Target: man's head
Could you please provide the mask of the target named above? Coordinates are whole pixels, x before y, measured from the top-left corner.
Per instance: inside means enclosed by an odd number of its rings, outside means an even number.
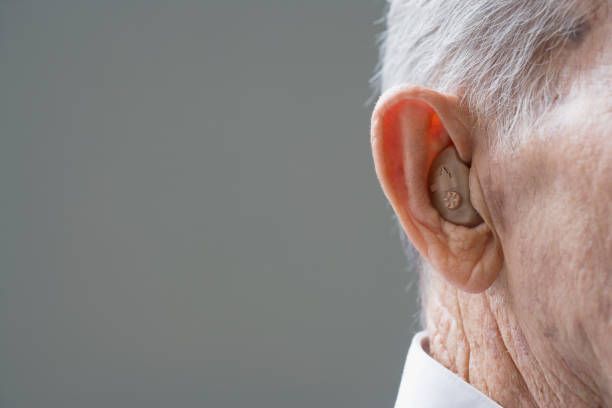
[[[546,341],[579,370],[597,363],[600,376],[612,376],[611,313],[612,243],[612,5],[606,0],[544,0],[538,1],[496,0],[397,0],[390,4],[379,79],[383,92],[372,117],[372,147],[378,177],[404,231],[421,256],[425,276],[432,274],[464,292],[479,293],[489,290],[504,298],[498,300],[513,310],[529,343]],[[431,204],[426,180],[433,160],[448,146],[453,144],[460,158],[471,166],[469,185],[471,201],[485,222],[475,227],[457,226],[444,220]],[[425,307],[433,289],[425,285]]]

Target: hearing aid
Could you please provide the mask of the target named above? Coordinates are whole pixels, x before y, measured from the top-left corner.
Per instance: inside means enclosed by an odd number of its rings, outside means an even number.
[[[467,227],[473,227],[483,222],[482,218],[473,207],[470,200],[469,179],[469,175],[470,169],[458,156],[457,152],[453,146],[449,146],[440,152],[440,153],[434,160],[430,169],[429,178],[429,187],[431,202],[443,219],[455,224]]]

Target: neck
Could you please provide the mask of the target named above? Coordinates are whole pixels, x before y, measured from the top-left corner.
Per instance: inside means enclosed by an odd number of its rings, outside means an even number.
[[[529,342],[508,301],[509,296],[503,282],[497,282],[485,292],[478,294],[469,294],[458,290],[435,276],[431,276],[426,299],[427,329],[430,339],[430,353],[432,357],[503,406],[522,407],[538,407],[561,406],[583,407],[604,406],[604,402],[582,373],[572,372],[566,356],[560,355],[546,342]]]

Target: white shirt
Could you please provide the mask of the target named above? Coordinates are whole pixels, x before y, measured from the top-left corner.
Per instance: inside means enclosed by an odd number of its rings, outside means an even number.
[[[465,407],[474,408],[502,408],[497,403],[489,398],[438,362],[428,354],[429,342],[425,331],[416,334],[409,349],[404,368],[395,408],[461,408]]]

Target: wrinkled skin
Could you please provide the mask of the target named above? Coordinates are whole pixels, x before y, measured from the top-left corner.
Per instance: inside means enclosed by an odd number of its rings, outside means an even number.
[[[524,128],[520,140],[526,140],[513,151],[488,149],[485,145],[478,146],[472,156],[472,167],[477,174],[494,229],[503,249],[504,265],[495,283],[483,293],[470,295],[434,276],[427,308],[432,355],[505,406],[612,406],[612,318],[611,311],[612,247],[612,70],[612,33],[609,20],[592,33],[588,43],[576,55],[573,69],[580,72],[578,83],[543,120],[543,125],[537,129]]]

